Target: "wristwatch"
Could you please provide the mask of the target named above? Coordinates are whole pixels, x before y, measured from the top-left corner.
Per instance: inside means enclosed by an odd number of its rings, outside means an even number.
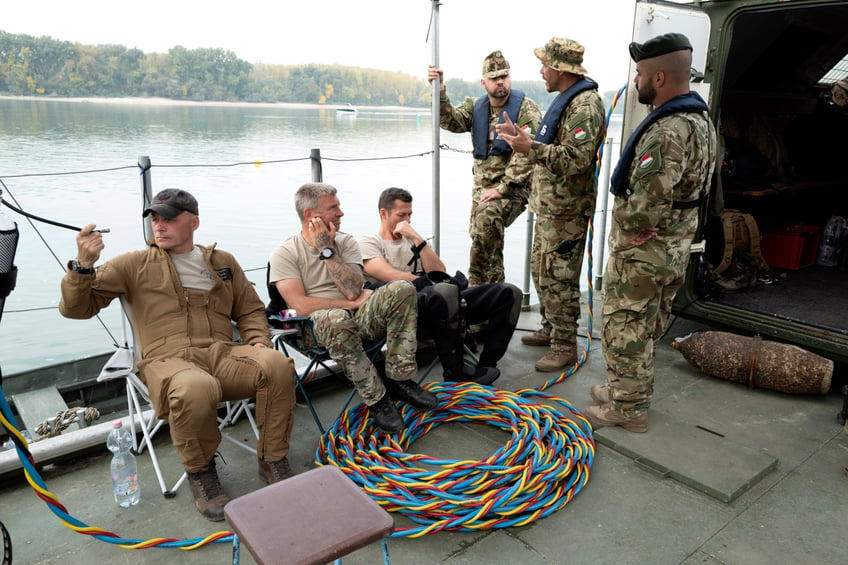
[[[73,259],[68,262],[68,268],[74,271],[79,274],[84,275],[90,275],[94,274],[95,270],[93,267],[85,268],[81,266],[80,262],[76,259]]]
[[[322,260],[328,259],[332,257],[336,254],[336,250],[331,247],[325,247],[320,251],[319,255],[319,259]]]

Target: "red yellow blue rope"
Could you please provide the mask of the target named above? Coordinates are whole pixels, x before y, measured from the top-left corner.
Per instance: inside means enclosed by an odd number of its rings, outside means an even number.
[[[64,526],[80,534],[88,535],[105,542],[127,549],[166,548],[175,548],[183,550],[192,550],[213,543],[232,543],[232,531],[219,531],[202,538],[183,540],[168,538],[137,539],[123,538],[112,532],[96,527],[88,525],[69,514],[67,509],[61,504],[55,494],[49,491],[36,469],[26,440],[18,430],[10,409],[0,388],[0,422],[9,434],[16,447],[19,459],[22,464],[27,482],[39,498],[46,503],[48,507]]]
[[[316,456],[318,461],[338,467],[386,510],[404,515],[418,526],[397,528],[391,537],[417,537],[441,531],[465,531],[522,526],[548,515],[569,502],[587,482],[594,457],[595,445],[590,426],[583,416],[565,400],[536,391],[511,392],[473,384],[443,382],[424,385],[440,399],[439,407],[431,411],[415,411],[405,404],[400,410],[406,426],[396,435],[381,434],[362,404],[343,413],[322,438]],[[482,460],[446,460],[407,451],[413,442],[444,423],[465,422],[487,424],[512,434],[504,446]]]

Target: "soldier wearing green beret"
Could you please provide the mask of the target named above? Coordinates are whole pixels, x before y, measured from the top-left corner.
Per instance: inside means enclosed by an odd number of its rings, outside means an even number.
[[[596,83],[587,77],[587,72],[583,65],[584,47],[574,40],[554,37],[544,46],[535,50],[536,57],[542,62],[541,73],[548,91],[560,93],[547,111],[534,138],[507,119],[498,128],[498,134],[518,153],[525,155],[534,166],[530,204],[530,208],[536,215],[531,260],[531,269],[540,304],[542,327],[534,333],[523,337],[522,342],[526,345],[551,347],[535,366],[536,370],[544,372],[558,371],[577,362],[577,325],[581,313],[579,279],[582,266],[589,218],[594,213],[597,190],[596,155],[605,135],[605,110]]]
[[[509,64],[500,51],[494,51],[484,59],[481,82],[487,96],[468,98],[458,107],[453,106],[446,92],[443,71],[430,64],[427,78],[431,82],[438,77],[440,85],[440,128],[457,133],[471,132],[473,148],[473,173],[472,202],[469,227],[471,242],[468,276],[470,285],[505,282],[505,275],[503,258],[504,232],[526,209],[532,169],[525,155],[515,155],[509,146],[495,135],[495,128],[505,111],[520,127],[534,133],[541,119],[541,114],[536,104],[521,91],[512,89]]]
[[[634,84],[640,102],[654,108],[628,140],[611,180],[611,192],[615,195],[609,244],[609,255],[603,281],[603,308],[602,339],[608,383],[591,387],[591,396],[598,405],[587,408],[585,414],[594,427],[619,426],[631,432],[647,432],[648,412],[653,392],[653,362],[656,345],[666,329],[675,292],[683,283],[691,244],[698,226],[700,202],[707,197],[716,161],[716,134],[704,100],[689,88],[692,48],[688,39],[680,33],[670,33],[630,46],[630,54],[636,65]]]

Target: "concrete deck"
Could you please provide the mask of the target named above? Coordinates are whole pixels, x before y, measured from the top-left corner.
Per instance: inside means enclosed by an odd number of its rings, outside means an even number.
[[[393,564],[541,564],[562,563],[761,564],[800,563],[831,564],[846,563],[845,517],[848,506],[848,438],[835,418],[843,403],[837,387],[827,396],[794,396],[746,387],[699,373],[668,345],[673,338],[701,327],[678,319],[664,340],[656,361],[655,398],[647,434],[631,434],[619,429],[600,429],[595,435],[598,445],[588,484],[567,506],[525,527],[484,531],[439,533],[418,538],[388,540]],[[137,507],[122,511],[112,503],[108,467],[110,454],[104,449],[97,454],[50,466],[41,472],[48,487],[77,519],[129,538],[198,538],[228,527],[207,522],[195,511],[188,488],[183,485],[175,499],[166,500],[158,493],[149,457],[138,456],[143,498]],[[231,546],[216,544],[192,551],[170,549],[125,550],[66,529],[22,479],[0,484],[0,519],[11,533],[15,564],[100,563],[231,563]],[[504,443],[507,434],[490,426],[449,423],[416,441],[413,451],[440,457],[469,459],[487,456]],[[533,371],[533,364],[545,350],[521,345],[520,336],[536,328],[537,313],[524,312],[497,384],[503,389],[535,388],[553,377]],[[218,464],[222,480],[232,498],[263,487],[250,454],[224,441],[220,447],[227,464]],[[586,364],[570,379],[546,391],[582,408],[589,404],[589,386],[605,381],[599,340],[595,336]],[[297,407],[290,461],[298,473],[312,468],[318,434],[306,408]],[[157,438],[159,456],[166,473],[176,478],[181,470],[166,433]],[[349,565],[381,563],[380,547],[377,543],[344,558]],[[339,388],[317,395],[319,409],[327,414],[344,400],[348,391]],[[240,562],[255,563],[245,549]],[[410,524],[404,517],[396,516],[396,524]],[[237,432],[250,439],[246,425]]]

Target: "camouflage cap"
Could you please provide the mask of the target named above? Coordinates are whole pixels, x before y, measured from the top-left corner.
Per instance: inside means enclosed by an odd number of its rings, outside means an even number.
[[[484,60],[482,73],[484,77],[491,79],[509,75],[510,68],[509,64],[500,51],[498,50],[489,54]]]
[[[583,76],[588,75],[587,71],[582,65],[585,48],[581,44],[576,41],[570,39],[553,37],[544,47],[534,49],[534,53],[543,64],[558,71],[567,72]]]
[[[629,46],[630,55],[634,62],[638,62],[644,59],[649,59],[677,51],[687,49],[692,51],[692,46],[688,38],[684,35],[680,33],[667,33],[648,40],[641,44],[633,41]]]

